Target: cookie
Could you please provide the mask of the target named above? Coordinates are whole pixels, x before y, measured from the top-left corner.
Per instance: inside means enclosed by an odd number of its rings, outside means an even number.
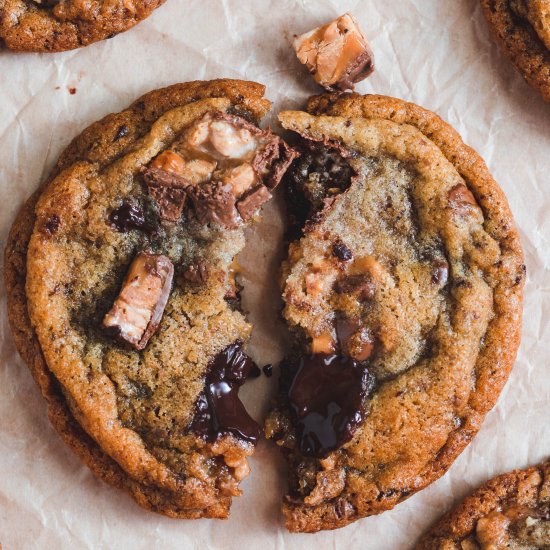
[[[419,550],[477,550],[506,548],[515,549],[541,549],[550,547],[550,463],[546,462],[540,465],[523,470],[516,470],[499,476],[489,481],[440,519],[421,540],[415,548]]]
[[[57,52],[75,49],[109,38],[127,30],[147,17],[157,8],[163,4],[165,0],[91,0],[84,2],[76,0],[1,0],[0,5],[0,42],[13,51]]]
[[[249,471],[246,459],[253,452],[260,430],[238,399],[238,390],[247,377],[260,372],[243,350],[252,328],[239,309],[239,289],[235,281],[233,259],[244,245],[244,228],[272,192],[295,153],[269,130],[260,130],[256,125],[270,107],[261,85],[244,81],[221,80],[177,85],[145,95],[123,112],[108,116],[87,129],[63,152],[50,179],[26,204],[11,229],[6,248],[5,274],[9,317],[16,345],[44,394],[53,426],[99,478],[130,493],[141,506],[169,516],[183,518],[227,518],[232,496],[240,494],[238,483]]]
[[[276,441],[287,458],[290,488],[282,506],[288,530],[308,532],[337,528],[391,508],[441,476],[474,437],[488,411],[493,407],[512,367],[519,344],[525,269],[519,237],[506,198],[479,156],[462,142],[458,134],[435,114],[416,105],[388,97],[327,94],[311,98],[306,112],[290,111],[279,114],[282,126],[295,134],[301,154],[284,177],[289,188],[293,237],[282,273],[284,316],[294,337],[294,348],[281,366],[279,397],[265,423],[266,436]]]
[[[495,39],[504,53],[512,62],[520,73],[529,84],[538,90],[546,101],[550,101],[550,0],[481,0],[483,12]]]

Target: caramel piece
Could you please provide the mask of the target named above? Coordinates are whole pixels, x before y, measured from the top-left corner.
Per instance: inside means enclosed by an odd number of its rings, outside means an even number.
[[[312,354],[324,353],[329,354],[335,352],[335,346],[333,338],[330,332],[326,332],[312,338],[311,349]]]
[[[172,262],[165,256],[141,252],[133,261],[125,278],[120,292],[112,308],[105,316],[103,322],[103,327],[108,334],[138,350],[144,349],[159,325],[170,294],[171,286],[174,270]]]
[[[179,155],[172,151],[168,150],[161,153],[155,158],[151,164],[151,168],[156,168],[172,173],[181,174],[185,167],[185,162],[183,158]]]
[[[365,37],[360,30],[356,21],[351,14],[345,14],[328,24],[296,37],[293,42],[293,46],[301,63],[305,64],[315,81],[329,91],[353,89],[355,84],[368,77],[374,71],[374,60],[372,51]]]
[[[241,197],[245,193],[256,183],[257,179],[256,173],[250,164],[245,163],[227,170],[221,174],[221,181],[225,184],[231,185],[233,194],[237,197]]]
[[[484,550],[497,550],[504,547],[507,542],[509,537],[508,532],[508,528],[510,524],[510,519],[503,514],[495,511],[488,515],[479,519],[476,528],[476,536],[481,545]]]

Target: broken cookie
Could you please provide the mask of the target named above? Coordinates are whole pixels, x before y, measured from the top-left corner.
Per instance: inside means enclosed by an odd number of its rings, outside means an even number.
[[[307,112],[288,111],[278,115],[284,129],[295,133],[297,149],[302,153],[285,175],[293,240],[282,268],[283,315],[291,330],[294,344],[282,365],[278,400],[265,421],[265,435],[276,441],[288,463],[289,488],[282,506],[288,530],[306,532],[338,528],[358,519],[387,510],[441,476],[468,443],[497,399],[510,371],[519,342],[524,268],[519,237],[504,195],[477,154],[465,145],[456,132],[430,111],[390,97],[334,93],[311,98]]]
[[[65,441],[101,479],[128,492],[142,507],[174,518],[227,518],[232,498],[240,494],[239,483],[250,471],[247,462],[260,435],[258,426],[239,399],[238,391],[247,378],[260,373],[245,351],[252,327],[239,307],[234,259],[245,246],[245,223],[269,197],[294,154],[279,137],[256,126],[271,107],[260,84],[231,80],[181,84],[147,94],[121,113],[113,114],[87,129],[62,155],[49,182],[29,202],[14,225],[6,252],[6,271],[16,344],[44,393],[53,424]]]

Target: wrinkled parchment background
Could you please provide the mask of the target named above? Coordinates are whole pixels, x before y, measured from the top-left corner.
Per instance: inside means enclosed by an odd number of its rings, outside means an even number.
[[[252,474],[243,482],[244,496],[235,500],[230,521],[175,521],[141,510],[126,495],[98,481],[62,443],[47,421],[44,404],[34,383],[14,349],[5,318],[5,289],[0,285],[0,539],[3,550],[37,549],[162,548],[287,549],[316,548],[406,549],[446,509],[487,478],[510,469],[534,463],[550,455],[550,376],[546,348],[550,335],[550,191],[550,106],[528,87],[491,43],[477,0],[410,0],[403,2],[380,0],[169,0],[153,16],[128,33],[79,51],[50,55],[0,53],[0,236],[3,242],[19,207],[47,174],[61,151],[78,132],[108,112],[121,110],[142,93],[175,82],[226,76],[265,82],[276,109],[300,107],[315,88],[296,61],[286,39],[295,32],[303,32],[348,10],[354,12],[374,48],[378,71],[357,90],[399,96],[436,111],[459,130],[465,141],[481,153],[507,194],[522,234],[528,272],[523,341],[517,364],[495,410],[488,417],[479,435],[443,478],[392,511],[356,523],[342,530],[311,535],[289,535],[283,528],[278,505],[284,488],[283,464],[272,446],[262,442],[252,462]],[[241,257],[248,289],[244,301],[257,328],[251,351],[260,362],[277,361],[284,341],[277,318],[276,265],[281,252],[276,245],[281,233],[280,204],[274,203],[265,210],[263,225],[251,231],[249,247]],[[251,411],[258,419],[267,405],[276,380],[263,377],[250,383],[243,393]],[[257,246],[267,234],[270,245]]]

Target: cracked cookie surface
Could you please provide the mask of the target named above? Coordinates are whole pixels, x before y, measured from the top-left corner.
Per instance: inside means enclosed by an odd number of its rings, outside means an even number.
[[[166,0],[0,0],[0,43],[3,42],[7,48],[17,51],[56,52],[75,49],[113,36],[130,28],[147,17]]]
[[[187,142],[187,132],[209,113],[233,118],[247,127],[264,117],[271,104],[263,98],[264,86],[242,81],[221,80],[177,85],[145,95],[124,112],[110,115],[85,130],[62,155],[48,183],[28,201],[15,222],[7,242],[5,271],[9,316],[16,345],[44,394],[52,424],[99,478],[128,491],[144,507],[176,518],[227,517],[232,496],[240,494],[238,483],[248,472],[246,457],[252,453],[255,436],[253,422],[248,416],[244,432],[235,423],[243,418],[228,417],[223,405],[236,403],[236,392],[253,365],[234,345],[247,340],[251,328],[236,306],[235,284],[231,272],[232,259],[244,246],[243,223],[231,230],[216,223],[199,223],[189,200],[179,221],[162,220],[162,204],[144,182],[144,169],[167,150],[177,150]],[[155,258],[153,271],[171,275],[166,266],[172,263],[174,271],[170,295],[158,325],[153,327],[142,351],[142,335],[147,323],[132,322],[143,327],[135,341],[125,337],[116,339],[103,328],[102,321],[120,291],[117,315],[142,291],[121,292],[135,277],[123,278],[144,249],[146,267]],[[151,302],[140,300],[139,307],[156,307],[156,296]],[[157,290],[165,299],[166,276]],[[193,430],[193,422],[201,416],[200,430]],[[205,390],[205,376],[214,395]],[[154,285],[154,277],[144,285]],[[282,143],[277,137],[268,142]]]
[[[530,85],[538,90],[546,101],[550,101],[550,0],[481,0],[482,9],[493,36],[503,52],[512,62],[518,71]]]
[[[279,117],[284,128],[296,133],[303,153],[287,173],[287,185],[303,199],[292,202],[310,210],[302,219],[302,236],[291,243],[282,276],[284,315],[295,338],[295,349],[281,368],[280,395],[265,424],[266,434],[277,442],[288,461],[290,488],[282,508],[290,531],[315,531],[340,527],[358,519],[387,510],[441,476],[475,435],[486,413],[492,408],[510,372],[519,342],[524,271],[521,246],[506,199],[479,156],[462,142],[457,133],[432,112],[387,96],[327,95],[311,98],[307,112],[284,111]],[[327,385],[308,394],[302,384],[315,368],[326,372]],[[341,388],[362,401],[353,412],[338,396]],[[358,369],[364,373],[355,379],[371,381],[350,393],[350,375]],[[338,356],[351,358],[334,374],[330,371]]]
[[[523,470],[516,470],[499,476],[486,483],[438,521],[420,541],[415,548],[419,550],[488,550],[504,548],[515,550],[534,550],[550,548],[550,463],[546,463]]]

